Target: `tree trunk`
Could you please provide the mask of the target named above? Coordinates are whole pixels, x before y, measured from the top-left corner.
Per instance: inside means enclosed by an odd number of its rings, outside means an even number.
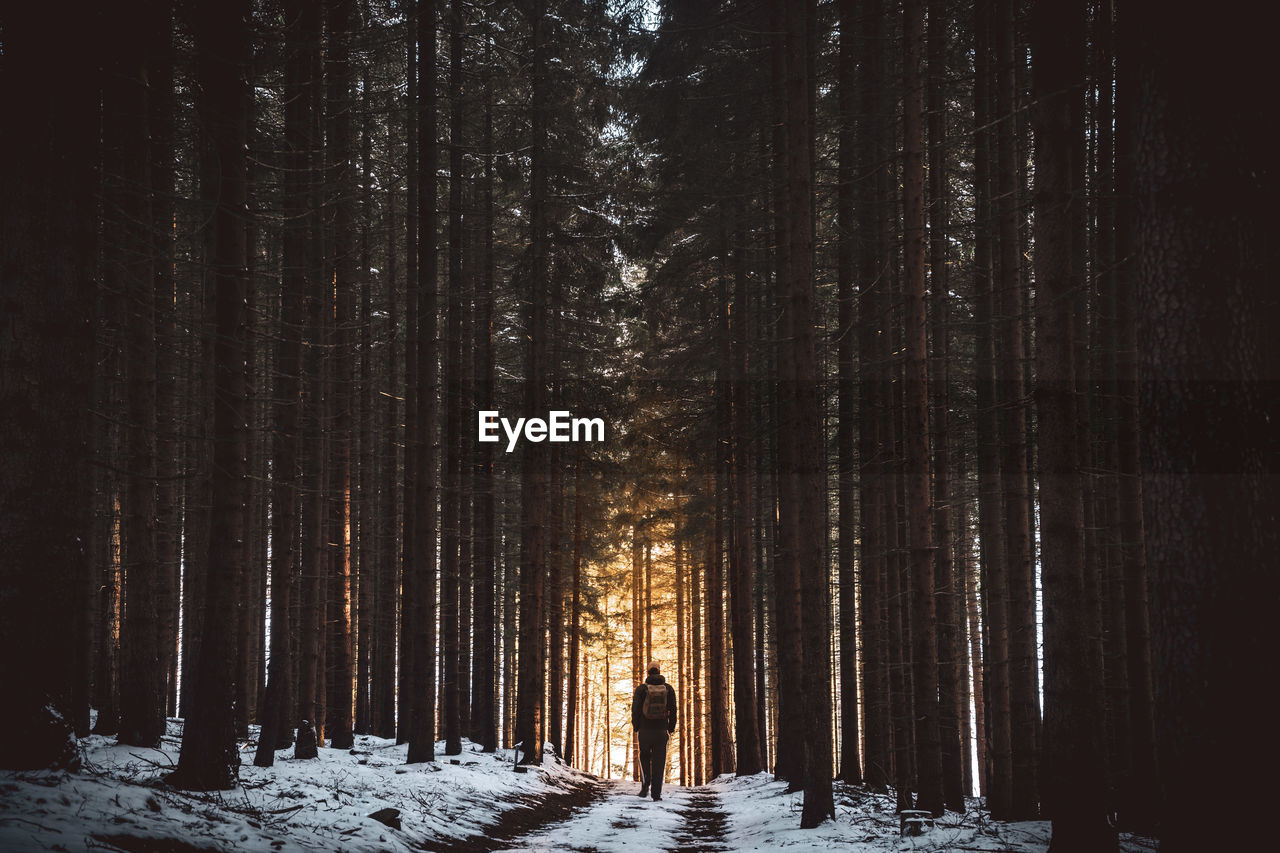
[[[886,539],[886,561],[887,637],[889,700],[892,743],[892,775],[898,811],[914,808],[913,740],[914,734],[911,687],[911,659],[909,602],[910,580],[905,576],[903,555],[906,545],[901,527],[903,517],[901,470],[898,455],[901,442],[901,400],[893,388],[901,384],[896,378],[890,378],[894,368],[886,368],[882,380],[881,399],[888,403],[882,411],[880,429],[890,461],[885,463],[884,532]],[[887,364],[894,347],[890,334],[882,334],[880,360]]]
[[[732,408],[732,478],[730,552],[730,610],[733,647],[733,692],[735,715],[735,771],[738,776],[753,775],[763,770],[756,711],[753,635],[753,601],[755,568],[752,563],[751,535],[753,524],[750,512],[752,504],[750,444],[751,422],[747,347],[750,340],[750,309],[747,296],[746,234],[737,232],[732,247],[735,289],[731,316],[732,380],[730,404]]]
[[[1081,441],[1094,449],[1093,468],[1101,473],[1094,491],[1094,517],[1091,521],[1086,493],[1086,537],[1092,523],[1098,532],[1094,538],[1099,590],[1103,608],[1099,636],[1105,695],[1103,749],[1108,785],[1114,793],[1120,822],[1126,821],[1130,812],[1126,805],[1132,793],[1131,740],[1128,729],[1130,708],[1125,641],[1125,595],[1118,508],[1120,491],[1119,458],[1118,339],[1116,317],[1119,278],[1117,244],[1120,229],[1117,220],[1115,149],[1114,73],[1114,9],[1109,0],[1095,0],[1093,28],[1093,87],[1097,89],[1095,179],[1097,230],[1093,259],[1097,291],[1094,314],[1093,339],[1097,352],[1093,368],[1098,378],[1090,388],[1095,399],[1096,437],[1084,434]],[[1090,557],[1088,537],[1086,541],[1086,568]]]
[[[316,175],[319,164],[320,61],[322,21],[318,6],[303,3],[298,10],[299,90],[299,142],[305,194],[305,219],[298,226],[304,229],[305,263],[308,338],[303,368],[306,379],[304,393],[303,477],[307,492],[302,503],[299,632],[296,725],[295,758],[316,758],[315,729],[321,709],[321,631],[323,611],[323,517],[326,461],[323,425],[325,420],[323,361],[321,355],[323,341],[325,293],[322,259],[323,243]]]
[[[354,10],[351,0],[335,0],[327,7],[329,39],[326,52],[327,112],[326,157],[333,195],[329,201],[332,239],[333,299],[332,399],[335,410],[329,437],[333,441],[330,502],[330,569],[327,607],[328,613],[326,732],[335,749],[349,749],[353,744],[352,688],[354,677],[351,625],[351,509],[352,367],[350,327],[352,322],[356,262],[352,208],[355,191],[352,156],[349,42]]]
[[[213,371],[213,311],[211,302],[213,291],[207,270],[193,297],[193,322],[200,330],[198,343],[192,347],[191,372],[190,438],[187,450],[187,465],[190,472],[184,509],[184,547],[182,573],[182,627],[180,716],[186,717],[191,711],[190,698],[197,679],[196,669],[205,614],[205,584],[209,549],[211,497],[211,454]]]
[[[918,794],[917,807],[939,816],[943,812],[942,765],[938,693],[938,640],[936,623],[933,521],[930,504],[930,466],[928,440],[928,360],[925,291],[927,247],[925,197],[925,142],[924,9],[921,0],[907,0],[904,9],[904,79],[905,91],[903,181],[904,217],[905,371],[906,488],[912,587],[910,606],[912,653],[912,674]]]
[[[807,36],[813,13],[811,2],[803,0],[788,7],[785,47],[787,60],[785,94],[787,214],[785,236],[788,247],[787,275],[784,282],[791,314],[792,388],[795,429],[789,434],[798,514],[793,552],[803,613],[802,648],[803,662],[802,693],[805,763],[802,828],[811,828],[835,816],[833,797],[829,610],[827,604],[828,571],[825,558],[824,503],[825,465],[821,429],[821,410],[815,349],[812,264],[813,226],[810,210],[812,179],[810,167],[811,120],[809,106],[809,64],[806,60]]]
[[[164,731],[164,670],[156,665],[160,657],[159,604],[160,569],[156,554],[156,367],[154,270],[151,237],[150,164],[148,138],[148,76],[150,69],[145,27],[132,20],[111,39],[113,55],[108,59],[103,92],[103,164],[108,216],[114,236],[106,245],[104,276],[108,289],[123,294],[125,303],[124,356],[126,400],[123,456],[127,460],[121,530],[124,562],[122,597],[123,615],[120,627],[120,744],[157,748]]]
[[[1155,713],[1152,617],[1149,608],[1148,552],[1146,544],[1143,467],[1140,456],[1140,329],[1141,269],[1130,259],[1119,266],[1116,289],[1118,502],[1117,512],[1124,605],[1123,618],[1129,717],[1127,723],[1131,747],[1128,816],[1120,819],[1142,832],[1156,826],[1161,808],[1160,791],[1163,778],[1160,768]],[[1151,94],[1142,88],[1143,58],[1117,58],[1117,189],[1122,209],[1117,218],[1117,258],[1134,258],[1139,241],[1137,212],[1140,196],[1134,183],[1137,164],[1139,99]],[[1140,38],[1137,11],[1123,10],[1117,18],[1125,45],[1137,45]]]
[[[970,568],[969,521],[968,501],[962,491],[956,494],[955,512],[952,516],[955,530],[953,541],[953,598],[957,630],[956,663],[959,678],[958,687],[961,776],[961,793],[967,797],[974,791],[977,777],[973,759],[973,744],[978,732],[978,718],[971,708],[971,701],[981,701],[974,679],[980,679],[980,658],[975,654],[978,648],[969,623],[968,590]],[[959,453],[951,485],[961,491],[966,488],[965,453]]]
[[[776,105],[772,158],[772,175],[775,187],[774,211],[776,316],[778,345],[774,378],[778,415],[773,427],[778,474],[776,555],[774,568],[775,622],[777,649],[778,709],[775,778],[789,782],[789,790],[800,790],[804,782],[806,753],[804,744],[803,659],[799,565],[797,561],[799,496],[797,491],[794,435],[798,410],[794,402],[795,350],[785,342],[794,336],[792,296],[790,285],[792,243],[787,229],[792,226],[791,204],[797,195],[788,183],[792,177],[789,148],[793,141],[787,133],[791,116],[791,63],[788,3],[771,3],[773,38],[771,54],[771,86]],[[803,45],[803,22],[798,22],[800,40]],[[805,195],[801,210],[808,210],[809,200]],[[801,91],[802,100],[807,101],[807,91]]]
[[[879,430],[882,408],[878,335],[884,324],[885,272],[880,234],[885,230],[882,221],[889,215],[884,196],[886,160],[884,119],[882,100],[883,48],[880,36],[883,14],[882,0],[872,0],[866,5],[860,39],[863,46],[858,81],[860,145],[858,169],[863,178],[858,187],[858,311],[858,441],[860,600],[865,749],[865,780],[872,791],[885,792],[891,778],[885,573],[886,559],[883,465]]]
[[[278,618],[292,607],[292,583],[296,568],[298,445],[302,332],[308,268],[306,177],[309,163],[305,91],[308,69],[303,0],[294,0],[285,8],[286,28],[285,84],[286,88],[284,203],[288,225],[283,232],[281,326],[276,369],[278,374],[275,396],[275,457],[273,463],[272,522],[272,608],[271,661],[255,764],[264,767],[273,765],[275,749],[291,743],[291,716],[287,698],[293,650],[288,618]]]
[[[475,569],[473,562],[473,501],[472,478],[475,448],[472,443],[462,447],[458,477],[460,490],[459,522],[459,573],[458,620],[459,642],[458,669],[458,713],[460,730],[470,738],[471,702],[471,661],[474,638],[472,630],[473,584]],[[462,278],[462,319],[460,343],[460,432],[465,435],[468,413],[477,410],[474,404],[472,343],[474,336],[471,302],[474,277],[474,227],[468,224],[465,230]],[[469,207],[471,202],[469,193],[463,204]]]
[[[119,730],[118,681],[119,655],[119,617],[121,570],[120,511],[123,499],[120,477],[108,460],[119,457],[122,418],[120,414],[123,379],[121,333],[123,310],[123,293],[109,290],[99,281],[96,314],[101,328],[94,337],[95,350],[92,360],[96,366],[92,403],[95,411],[110,413],[111,417],[94,419],[92,458],[97,463],[92,485],[97,499],[92,509],[95,520],[94,539],[88,557],[92,582],[96,590],[96,623],[93,627],[93,689],[91,701],[98,714],[90,733],[115,736]],[[101,169],[96,173],[101,187]]]
[[[385,392],[379,396],[385,401],[384,443],[386,448],[380,486],[382,501],[379,523],[380,540],[375,593],[374,658],[372,662],[371,693],[373,732],[377,737],[390,738],[397,736],[396,707],[397,595],[400,578],[398,476],[400,468],[397,447],[401,445],[398,371],[399,355],[398,338],[396,234],[401,225],[396,212],[397,187],[390,187],[387,193],[387,217],[391,226],[387,228],[387,274],[385,278]]]
[[[732,416],[730,400],[731,351],[727,286],[727,255],[729,250],[727,234],[720,233],[722,265],[717,279],[715,307],[716,323],[715,441],[708,455],[713,479],[707,479],[707,489],[713,500],[711,533],[707,541],[706,625],[708,638],[708,687],[710,695],[710,776],[714,778],[724,773],[732,772],[734,764],[733,745],[729,729],[729,666],[725,644],[724,603],[725,581],[725,507],[732,485]]]
[[[643,623],[642,592],[642,545],[640,540],[638,518],[639,512],[638,501],[632,500],[631,549],[631,583],[632,601],[631,605],[632,639],[631,645],[632,655],[632,683],[637,684],[645,678],[643,655]],[[634,778],[639,779],[642,774],[638,752],[638,733],[629,733],[632,759],[631,767]]]
[[[244,75],[249,56],[248,3],[233,8],[209,1],[197,5],[197,78],[200,82],[200,112],[208,147],[202,165],[201,194],[213,213],[206,232],[207,261],[214,277],[216,317],[212,526],[207,571],[205,621],[190,712],[186,720],[179,764],[169,782],[177,787],[199,790],[229,789],[236,786],[239,762],[234,730],[235,629],[240,598],[236,583],[244,559],[245,499],[246,382],[244,352],[246,328],[246,222],[244,215],[247,188],[246,127],[243,120],[249,107],[249,92]]]
[[[992,168],[993,135],[988,125],[992,118],[993,57],[990,42],[993,12],[993,0],[978,0],[975,6],[975,193],[979,221],[975,236],[975,323],[977,414],[976,420],[979,485],[979,529],[984,638],[987,642],[983,652],[988,764],[988,806],[994,819],[1010,819],[1013,807],[1009,677],[1009,624],[1003,512],[996,406],[995,329],[995,275],[991,233],[994,218]]]
[[[473,554],[475,558],[475,635],[472,713],[474,738],[488,753],[496,750],[498,739],[497,668],[495,626],[496,554],[494,454],[492,444],[486,443],[475,450],[475,476],[473,482],[475,509]],[[484,165],[481,193],[482,197],[483,260],[475,302],[476,309],[474,352],[475,402],[477,410],[495,408],[494,305],[495,260],[494,255],[494,173],[492,89],[488,41],[486,37],[485,96],[482,145]]]
[[[98,576],[98,623],[95,627],[96,655],[94,666],[93,703],[99,714],[90,733],[108,736],[117,735],[119,730],[118,681],[119,652],[118,645],[121,560],[118,509],[120,503],[119,492],[112,483],[107,498],[105,511],[106,543],[102,556],[105,562],[100,570],[96,567],[90,570]],[[108,436],[103,453],[113,444]]]
[[[163,3],[150,22],[148,56],[148,98],[151,145],[152,233],[157,360],[157,499],[156,547],[159,648],[158,666],[162,671],[167,716],[176,716],[177,663],[181,524],[179,494],[180,470],[179,466],[178,377],[181,362],[178,345],[175,228],[171,227],[176,215],[175,152],[176,100],[174,90],[173,9]]]
[[[716,468],[719,474],[714,485],[709,480],[707,486],[709,493],[714,495],[715,507],[711,533],[708,538],[706,600],[706,622],[708,657],[707,674],[710,706],[708,723],[710,756],[709,773],[711,779],[734,770],[734,753],[732,737],[730,733],[729,676],[728,652],[725,647],[724,590],[724,503],[727,490],[728,459],[721,459]]]
[[[443,690],[442,724],[446,755],[460,755],[462,731],[459,702],[460,533],[462,468],[461,423],[462,290],[463,233],[462,226],[462,142],[463,126],[461,91],[463,36],[459,0],[452,0],[449,10],[450,58],[448,82],[450,109],[448,237],[449,241],[447,310],[443,360],[444,384],[444,414],[441,515],[441,615]]]
[[[837,338],[839,396],[837,450],[839,513],[838,517],[839,637],[840,722],[841,742],[839,776],[847,784],[860,784],[862,780],[858,742],[857,634],[855,541],[857,537],[854,495],[857,472],[855,468],[855,362],[856,340],[854,328],[854,263],[856,147],[854,125],[856,49],[854,43],[854,21],[858,11],[855,0],[842,0],[840,7],[839,96],[839,178],[838,201],[837,296],[838,305]]]
[[[514,722],[516,686],[516,640],[517,636],[516,607],[516,595],[518,584],[518,558],[513,555],[510,545],[513,539],[510,533],[514,501],[511,483],[504,488],[503,512],[504,547],[503,554],[502,641],[502,658],[503,662],[502,681],[503,688],[502,717],[503,742],[505,747],[514,747],[515,737]]]
[[[705,723],[704,719],[702,682],[703,672],[704,648],[701,611],[702,603],[702,582],[698,569],[699,561],[691,555],[689,563],[690,579],[690,613],[692,622],[690,647],[692,658],[692,672],[691,697],[692,715],[684,724],[692,733],[692,776],[694,786],[702,785],[706,780],[705,772],[704,737]]]
[[[486,752],[495,751],[498,739],[497,670],[495,626],[496,543],[493,446],[487,443],[476,451],[477,473],[474,490],[476,505],[476,530],[475,553],[478,570],[476,578],[476,635],[473,715],[479,729],[477,738]],[[483,265],[476,301],[477,312],[475,351],[476,408],[493,408],[495,387],[494,326],[495,305],[494,212],[493,190],[494,174],[492,95],[490,73],[486,63],[483,152],[485,163],[482,189],[484,242]]]
[[[769,347],[759,349],[756,374],[751,381],[756,391],[753,400],[757,428],[753,430],[753,459],[756,465],[752,515],[755,520],[756,581],[755,600],[755,664],[757,716],[762,769],[770,770],[770,711],[777,703],[768,697],[768,675],[773,649],[768,639],[772,632],[767,618],[770,608],[767,602],[771,599],[769,579],[773,577],[772,557],[774,553],[772,538],[775,515],[767,489],[776,474],[771,453],[770,430],[772,407],[771,383],[767,380],[770,368]],[[762,307],[774,288],[766,287],[757,290],[755,311],[751,312],[755,323],[750,331],[758,341],[765,335],[769,325]],[[766,271],[761,278],[767,282],[767,270],[770,266],[768,253],[760,246],[760,261]],[[767,142],[761,132],[762,163],[768,160]],[[757,239],[763,243],[769,232],[763,228]]]
[[[690,760],[689,739],[684,735],[690,725],[686,698],[689,679],[689,669],[686,656],[690,648],[685,635],[686,614],[684,548],[681,533],[682,517],[680,499],[678,496],[674,501],[673,518],[673,541],[676,596],[677,685],[678,718],[682,723],[679,736],[680,785],[690,784],[689,764]],[[678,471],[675,479],[679,484],[683,479],[683,471]]]
[[[265,602],[265,590],[259,598],[256,545],[260,526],[257,520],[266,516],[257,510],[262,478],[258,466],[259,455],[256,439],[260,433],[256,421],[257,402],[261,395],[257,386],[258,378],[264,375],[257,367],[257,340],[260,334],[255,282],[256,239],[258,229],[254,227],[252,207],[247,207],[246,243],[245,247],[246,267],[245,347],[243,355],[246,372],[245,411],[246,424],[245,451],[245,524],[240,573],[237,583],[240,594],[236,631],[235,696],[234,728],[236,740],[248,740],[249,722],[253,711],[256,668],[260,650],[255,649],[255,613]],[[254,146],[254,113],[252,101],[244,121],[248,130],[247,143],[251,152]],[[253,183],[252,152],[246,178],[247,186]],[[251,79],[253,71],[246,72]]]
[[[417,593],[415,587],[417,550],[414,542],[417,519],[414,509],[418,473],[417,450],[421,438],[418,426],[418,293],[420,284],[418,271],[420,186],[419,160],[426,153],[419,141],[418,128],[425,105],[419,98],[417,53],[421,35],[415,26],[425,21],[420,14],[412,32],[406,32],[407,106],[405,111],[407,163],[406,168],[406,226],[405,347],[403,496],[401,526],[400,592],[396,705],[397,721],[396,729],[397,743],[407,743],[418,699],[414,692],[414,642],[420,628],[414,622]]]
[[[515,738],[522,744],[521,764],[541,764],[540,711],[544,685],[543,622],[543,595],[545,575],[544,516],[546,508],[547,468],[542,444],[526,443],[522,455],[521,500],[519,663]],[[534,0],[531,11],[533,50],[531,124],[530,249],[531,267],[528,278],[529,296],[526,333],[528,341],[524,386],[524,408],[527,417],[538,416],[545,411],[543,379],[546,369],[546,293],[549,282],[548,239],[548,102],[549,92],[545,0]]]
[[[971,726],[966,728],[963,743],[966,760],[974,762],[965,785],[966,795],[974,790],[974,782],[979,796],[987,796],[987,754],[988,746],[986,721],[983,649],[985,627],[980,624],[980,613],[977,588],[977,566],[971,563],[972,548],[968,536],[971,526],[971,513],[966,502],[961,508],[962,523],[958,529],[956,557],[957,576],[962,594],[961,602],[968,635],[968,658],[972,674],[971,691],[973,711]],[[962,467],[958,471],[957,482],[965,481]],[[976,759],[970,754],[976,751]],[[971,748],[970,737],[974,741]]]
[[[1051,3],[1041,0],[1034,9],[1032,34],[1035,116],[1035,234],[1037,411],[1039,428],[1040,495],[1045,647],[1044,807],[1053,822],[1053,851],[1116,850],[1116,835],[1107,822],[1107,807],[1094,714],[1101,685],[1090,653],[1091,637],[1079,629],[1088,622],[1086,609],[1097,604],[1085,596],[1083,495],[1078,454],[1073,292],[1080,286],[1080,268],[1073,262],[1074,244],[1085,237],[1072,207],[1082,201],[1072,193],[1073,175],[1085,165],[1076,161],[1074,136],[1085,131],[1073,123],[1073,100],[1083,98],[1085,13],[1082,3]]]
[[[361,289],[359,382],[358,467],[356,524],[358,544],[351,545],[357,552],[356,639],[357,652],[354,727],[358,734],[371,734],[373,730],[371,696],[373,639],[375,627],[376,566],[374,557],[378,532],[374,520],[374,498],[377,473],[374,460],[375,415],[372,399],[373,297],[371,231],[374,222],[370,87],[368,70],[362,73],[361,118],[361,218],[359,264]]]
[[[410,690],[414,701],[410,725],[407,763],[421,763],[435,760],[436,681],[435,668],[437,649],[436,617],[438,520],[436,512],[438,486],[435,444],[435,428],[438,394],[437,343],[437,230],[436,185],[438,94],[435,84],[437,23],[435,0],[420,0],[418,7],[417,36],[420,59],[416,67],[419,102],[417,138],[418,180],[417,208],[419,228],[417,275],[417,342],[415,382],[417,387],[414,445],[414,469],[412,564],[404,570],[413,573],[410,601],[401,605],[412,634]]]
[[[1032,548],[1022,354],[1024,350],[1023,317],[1024,299],[1020,248],[1015,65],[1015,8],[1011,0],[996,2],[993,29],[996,60],[994,93],[998,240],[998,301],[1000,316],[998,373],[1000,465],[1005,514],[1005,551],[1009,597],[1009,653],[1012,768],[1012,819],[1032,819],[1038,814],[1037,755],[1036,737],[1039,721],[1036,623],[1032,563]]]
[[[546,599],[547,629],[547,683],[545,688],[547,708],[547,740],[556,756],[563,757],[564,704],[566,699],[564,658],[565,642],[564,609],[564,504],[563,457],[560,447],[550,449],[548,477],[555,480],[548,513],[548,570]],[[560,309],[560,287],[557,281],[552,306],[551,340],[553,347],[551,374],[554,386],[551,405],[554,410],[564,409],[562,394],[562,365],[559,349]],[[646,549],[646,570],[650,567]]]
[[[98,129],[97,90],[86,82],[96,74],[99,40],[89,16],[67,15],[65,9],[45,3],[5,9],[5,73],[0,88],[14,130],[5,135],[6,156],[0,164],[0,274],[5,294],[0,351],[0,551],[0,634],[5,650],[0,667],[7,694],[0,713],[5,738],[0,743],[0,768],[19,770],[78,766],[72,722],[88,714],[72,705],[88,697],[72,680],[88,670],[77,664],[75,622],[83,619],[90,580],[88,556],[92,519],[88,413],[93,402],[94,219]],[[19,649],[36,649],[38,654],[13,653]]]
[[[947,808],[959,812],[965,811],[963,772],[965,751],[960,727],[961,705],[967,714],[967,696],[962,700],[961,680],[966,679],[959,618],[963,588],[953,576],[949,405],[950,346],[949,341],[950,284],[947,243],[950,209],[947,161],[947,103],[944,88],[947,79],[948,17],[943,0],[930,0],[928,8],[928,85],[927,102],[929,155],[929,256],[931,302],[930,331],[933,342],[933,373],[931,377],[931,432],[933,439],[933,521],[936,546],[934,555],[935,595],[937,610],[938,697],[943,801]]]
[[[578,735],[579,699],[580,687],[579,659],[581,652],[582,569],[582,550],[584,535],[582,513],[583,489],[583,457],[582,444],[575,447],[574,476],[574,510],[570,601],[568,677],[568,693],[569,701],[565,734],[564,762],[572,766],[576,763],[585,767],[584,763],[577,754],[575,739]],[[679,625],[678,620],[676,628],[679,643]]]
[[[295,758],[315,758],[315,731],[322,709],[321,692],[324,613],[324,508],[326,489],[326,457],[323,424],[325,419],[324,368],[320,353],[324,324],[323,277],[316,275],[318,262],[314,255],[321,247],[317,238],[319,210],[313,195],[308,200],[309,240],[312,257],[308,266],[309,343],[305,366],[306,379],[305,476],[309,493],[304,498],[302,524],[301,606],[299,633],[300,666],[297,696],[297,734]],[[309,152],[314,169],[316,151],[313,146]],[[310,128],[309,143],[315,144],[314,128]],[[318,28],[319,20],[317,15],[312,23]],[[303,28],[311,33],[318,29]]]
[[[1139,361],[1146,564],[1150,567],[1150,608],[1160,763],[1165,799],[1160,828],[1162,851],[1242,848],[1253,831],[1236,821],[1225,827],[1207,817],[1239,808],[1239,791],[1205,781],[1247,778],[1253,768],[1274,766],[1277,743],[1241,721],[1240,710],[1254,704],[1259,675],[1273,669],[1271,649],[1258,641],[1258,627],[1273,619],[1280,540],[1280,480],[1274,471],[1279,309],[1274,273],[1280,255],[1275,240],[1277,183],[1273,147],[1258,131],[1267,120],[1268,106],[1240,82],[1267,74],[1269,37],[1262,28],[1236,28],[1207,16],[1156,16],[1154,3],[1123,6],[1117,57],[1130,57],[1122,92],[1122,133],[1131,134],[1137,290],[1133,316],[1121,308],[1121,347],[1127,345],[1125,325],[1138,319],[1135,353]],[[1142,632],[1142,612],[1130,621],[1131,690],[1141,704]],[[1129,607],[1141,612],[1143,588],[1141,571],[1125,572]],[[1122,407],[1131,405],[1134,373],[1122,366]],[[1135,720],[1134,742],[1140,742],[1145,719]],[[1186,63],[1192,49],[1202,61]],[[1122,518],[1126,535],[1137,531]]]

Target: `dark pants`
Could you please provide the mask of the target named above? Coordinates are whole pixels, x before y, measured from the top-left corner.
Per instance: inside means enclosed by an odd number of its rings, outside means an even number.
[[[639,733],[639,754],[643,784],[650,787],[651,796],[655,799],[660,797],[664,776],[667,744],[669,735],[665,729],[650,729],[640,728]]]

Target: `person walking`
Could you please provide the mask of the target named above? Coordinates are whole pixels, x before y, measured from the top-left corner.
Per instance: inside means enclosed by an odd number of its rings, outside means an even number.
[[[642,786],[638,796],[645,797],[652,793],[652,800],[660,801],[665,772],[667,741],[677,726],[677,705],[675,691],[661,673],[659,665],[655,662],[649,665],[647,679],[636,688],[632,709],[633,728],[639,734],[639,755],[642,779]]]

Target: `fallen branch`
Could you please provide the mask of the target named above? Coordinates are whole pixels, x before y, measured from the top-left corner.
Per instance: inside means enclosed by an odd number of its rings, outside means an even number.
[[[128,753],[135,758],[158,769],[165,769],[163,770],[173,769],[175,766],[167,754],[160,750],[155,750],[166,758],[167,763],[163,764],[133,752]]]
[[[293,806],[271,810],[264,812],[266,814],[272,814],[274,815],[292,813],[305,808],[305,803]]]

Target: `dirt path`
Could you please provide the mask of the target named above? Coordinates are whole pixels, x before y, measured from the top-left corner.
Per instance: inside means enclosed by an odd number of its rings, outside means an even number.
[[[555,791],[541,797],[522,797],[523,804],[504,812],[498,823],[486,829],[483,834],[448,841],[428,842],[421,848],[430,853],[490,853],[511,848],[513,841],[551,825],[570,819],[574,814],[596,803],[603,798],[607,788],[599,783],[583,782],[570,789]]]
[[[729,849],[725,842],[725,832],[727,825],[727,817],[719,807],[719,796],[712,791],[694,788],[690,790],[687,808],[680,812],[685,819],[685,827],[678,837],[679,846],[673,853],[718,853]]]
[[[501,853],[628,853],[638,848],[683,853],[719,853],[730,850],[724,840],[727,817],[719,808],[719,797],[709,790],[668,787],[661,803],[637,796],[635,783],[612,783],[589,785],[590,793],[582,792],[561,797],[571,807],[558,810],[547,804],[533,810],[518,808],[486,835],[428,849],[446,851]]]

